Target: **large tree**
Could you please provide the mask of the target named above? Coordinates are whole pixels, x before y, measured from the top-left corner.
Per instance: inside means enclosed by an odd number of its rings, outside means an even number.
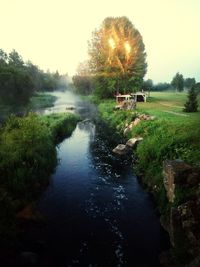
[[[150,79],[143,81],[142,88],[144,91],[151,91],[153,87],[153,81]]]
[[[183,91],[184,87],[184,79],[182,74],[178,73],[176,73],[176,74],[173,78],[171,82],[171,84],[173,87],[174,88],[179,92]]]
[[[9,54],[9,59],[8,57],[9,63],[9,64],[14,66],[17,67],[22,67],[24,64],[23,58],[22,57],[17,51],[13,49]]]
[[[95,79],[97,87],[103,79],[104,86],[107,86],[107,91],[103,92],[105,97],[113,95],[114,91],[129,92],[141,86],[147,68],[146,59],[145,47],[140,33],[126,17],[116,17],[118,18],[108,17],[103,22],[99,30],[94,31],[92,39],[89,43],[89,57],[90,55],[89,64],[90,70]]]

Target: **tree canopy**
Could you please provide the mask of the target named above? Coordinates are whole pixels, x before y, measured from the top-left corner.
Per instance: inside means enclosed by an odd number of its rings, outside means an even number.
[[[191,89],[195,84],[196,82],[195,78],[186,78],[184,81],[184,85],[187,89]]]
[[[184,87],[184,79],[182,74],[178,73],[176,73],[176,74],[173,78],[171,82],[172,87],[173,87],[178,91],[180,92],[183,91]]]
[[[145,47],[140,33],[133,25],[127,17],[108,17],[103,22],[100,28],[94,31],[88,46],[89,58],[89,66],[90,72],[93,76],[95,81],[95,86],[98,87],[103,84],[108,88],[104,92],[104,97],[111,96],[116,91],[123,92],[132,91],[141,86],[147,68],[146,59]],[[99,91],[101,95],[101,87]]]
[[[44,72],[35,65],[30,61],[25,63],[21,55],[15,50],[13,50],[8,54],[1,49],[0,50],[0,103],[7,104],[26,104],[35,91],[51,91],[62,87],[66,87],[66,75],[60,75],[57,71],[56,73]]]

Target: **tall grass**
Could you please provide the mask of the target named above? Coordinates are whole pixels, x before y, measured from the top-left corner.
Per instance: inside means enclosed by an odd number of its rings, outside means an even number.
[[[75,127],[78,120],[79,120],[79,116],[69,113],[62,113],[58,114],[54,114],[43,116],[40,117],[42,123],[46,126],[47,126],[51,133],[54,141],[56,143],[60,142],[64,138],[70,136]]]
[[[34,110],[40,109],[43,108],[47,108],[53,106],[54,103],[57,98],[55,98],[57,97],[50,94],[44,93],[38,93],[40,92],[36,93],[31,97],[29,105],[29,109]]]

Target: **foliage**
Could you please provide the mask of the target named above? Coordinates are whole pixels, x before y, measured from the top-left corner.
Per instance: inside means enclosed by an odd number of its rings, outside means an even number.
[[[68,113],[60,113],[58,114],[53,114],[42,116],[41,119],[42,123],[46,126],[47,126],[51,133],[54,141],[56,143],[60,142],[62,139],[68,136],[70,136],[76,125],[79,119],[80,118],[76,115]]]
[[[177,73],[173,78],[171,82],[171,85],[179,92],[183,91],[184,85],[184,79],[182,74]]]
[[[195,84],[196,82],[195,78],[186,78],[184,81],[184,85],[187,89],[191,89]]]
[[[200,145],[198,138],[200,128],[198,124],[196,128],[188,134],[187,128],[192,126],[188,123],[182,124],[178,124],[172,121],[168,121],[164,119],[156,120],[157,121],[143,122],[135,128],[131,134],[137,135],[141,135],[144,137],[144,141],[138,146],[137,152],[139,160],[139,165],[148,169],[148,164],[162,165],[162,161],[166,159],[173,159],[180,158],[193,165],[198,165],[200,160],[200,155],[199,151]]]
[[[33,93],[33,83],[32,79],[28,74],[27,72],[21,69],[11,67],[7,67],[1,68],[1,65],[0,67],[0,102],[7,104],[22,104],[27,103],[30,97]]]
[[[43,125],[38,117],[34,114],[30,113],[26,118],[19,118],[12,116],[8,119],[4,127],[2,128],[0,138],[0,173],[1,179],[0,183],[8,189],[8,191],[17,196],[22,193],[27,197],[32,186],[43,177],[50,173],[56,161],[56,152],[52,140],[51,133],[47,127]]]
[[[126,17],[116,17],[118,18],[108,17],[103,22],[99,30],[93,31],[93,37],[89,44],[89,54],[90,58],[89,63],[90,71],[94,78],[95,88],[95,92],[102,98],[110,97],[112,95],[117,91],[121,92],[132,91],[141,86],[144,75],[145,75],[147,66],[145,49],[142,38],[139,32]],[[105,85],[108,85],[108,90],[104,89],[101,94],[102,86],[102,80]]]
[[[184,111],[187,112],[197,112],[198,107],[197,94],[195,90],[195,87],[194,86],[189,90],[188,95],[188,99],[186,103],[185,102],[185,106]]]
[[[110,79],[112,78],[101,75],[96,75],[94,78],[93,76],[94,93],[99,99],[112,98],[114,94],[113,89],[115,86],[117,82],[115,79]]]
[[[168,83],[160,83],[153,85],[153,87],[151,89],[151,91],[156,91],[160,92],[164,91],[169,90],[171,89],[171,85]]]
[[[73,79],[73,83],[75,87],[75,91],[80,94],[83,95],[88,95],[92,93],[92,80],[90,76],[75,75],[74,77],[73,75],[72,81]]]
[[[35,110],[43,108],[52,107],[56,99],[56,96],[54,96],[50,94],[39,92],[41,93],[37,92],[39,93],[36,93],[31,97],[29,105],[29,108],[34,111]]]
[[[142,88],[144,91],[151,91],[153,87],[153,81],[150,79],[143,81]]]
[[[127,124],[134,120],[138,112],[157,116],[156,119],[152,121],[142,121],[129,132],[128,138],[132,138],[134,136],[141,136],[145,139],[136,147],[137,161],[137,171],[142,175],[144,183],[150,188],[154,189],[155,186],[157,194],[156,194],[160,210],[163,215],[167,214],[169,207],[166,200],[166,195],[163,186],[162,168],[163,160],[168,159],[175,159],[179,158],[198,168],[200,167],[200,141],[199,137],[200,131],[200,127],[199,114],[191,113],[186,116],[182,111],[182,106],[186,98],[186,93],[164,92],[159,93],[151,92],[152,96],[148,99],[146,103],[137,103],[137,111],[114,111],[115,102],[109,100],[101,101],[99,105],[100,116],[110,124],[116,130],[122,134]],[[181,194],[177,201],[181,201]]]
[[[42,179],[49,175],[56,162],[56,153],[54,144],[61,135],[69,135],[75,127],[78,119],[74,114],[55,114],[39,117],[33,113],[29,113],[27,117],[21,118],[11,115],[5,124],[1,129],[0,136],[0,184],[4,186],[14,194],[23,193],[23,197],[31,192],[24,191],[28,187],[31,191],[31,186],[38,181],[42,182]]]
[[[9,104],[22,105],[27,104],[31,96],[33,95],[35,91],[52,91],[58,88],[66,88],[67,84],[67,75],[59,75],[58,71],[57,73],[44,72],[31,62],[29,60],[26,64],[16,50],[11,51],[8,56],[1,48],[0,50],[0,103],[5,104]]]
[[[39,117],[35,114],[31,113],[26,117],[20,118],[13,115],[9,118],[0,130],[0,243],[14,240],[17,234],[16,213],[26,205],[33,201],[41,191],[42,187],[45,186],[48,181],[49,176],[57,163],[55,142],[56,143],[62,138],[71,134],[75,126],[78,119],[74,114],[55,114]]]
[[[99,103],[98,107],[100,114],[101,118],[105,121],[113,128],[117,130],[118,132],[122,134],[124,129],[125,125],[130,123],[131,121],[135,119],[136,115],[136,113],[130,110],[122,110],[120,111],[114,110],[115,103],[113,101],[109,100],[105,100],[105,101]]]
[[[200,95],[200,82],[199,82],[195,84],[194,86],[195,92],[198,94],[196,95]]]
[[[24,62],[21,55],[19,55],[17,51],[13,49],[9,54],[8,59],[8,64],[12,66],[18,67],[22,67],[24,64]]]

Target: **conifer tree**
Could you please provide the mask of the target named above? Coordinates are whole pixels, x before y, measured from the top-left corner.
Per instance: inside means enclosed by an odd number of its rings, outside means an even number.
[[[197,94],[195,90],[195,89],[194,85],[188,92],[188,99],[184,106],[185,106],[184,111],[187,112],[197,112],[198,106],[197,98]]]

